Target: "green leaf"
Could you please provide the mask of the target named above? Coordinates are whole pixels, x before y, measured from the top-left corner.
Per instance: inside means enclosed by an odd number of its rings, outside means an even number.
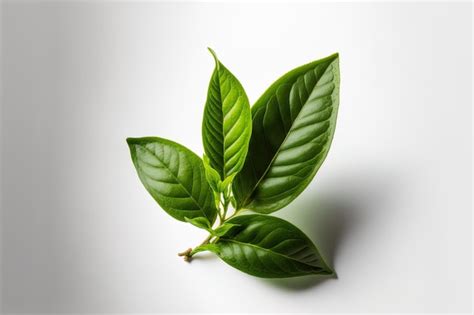
[[[221,181],[232,175],[238,173],[241,169],[245,160],[252,129],[250,108],[248,98],[241,84],[235,77],[217,58],[213,51],[209,49],[215,59],[216,65],[209,86],[202,127],[202,133],[204,149],[206,154],[209,157],[210,165],[219,173]]]
[[[185,217],[192,219],[200,217],[207,218],[211,224],[215,221],[217,213],[212,192],[206,180],[203,164],[200,158],[187,148],[172,141],[155,137],[146,137],[144,138],[128,138],[127,141],[136,170],[141,181],[151,195],[166,212],[178,220],[185,221]]]
[[[187,217],[185,217],[185,221],[199,228],[207,230],[211,229],[211,224],[207,218],[203,217],[198,217],[191,219]]]
[[[230,199],[231,204],[234,209],[237,209],[237,204],[235,198],[232,196]]]
[[[196,247],[192,250],[190,254],[193,255],[196,253],[204,251],[210,251],[216,253],[219,251],[219,247],[214,244],[204,244]]]
[[[214,230],[212,232],[213,235],[216,236],[221,237],[228,233],[232,228],[238,226],[238,224],[227,223],[227,222],[218,227]]]
[[[270,216],[253,214],[234,217],[227,222],[239,225],[229,231],[210,247],[206,249],[214,252],[223,260],[231,266],[254,276],[266,278],[280,278],[300,276],[313,274],[322,275],[330,275],[334,273],[327,265],[310,239],[301,231],[293,225],[284,220]]]
[[[219,184],[219,190],[220,192],[224,192],[229,185],[230,185],[237,174],[232,174],[223,181],[222,180]]]
[[[237,202],[237,207],[249,209],[262,213],[271,213],[287,205],[299,195],[312,180],[328,153],[335,129],[339,100],[339,62],[338,53],[328,57],[297,68],[278,79],[260,98],[252,108],[253,130],[245,165],[233,182],[233,192]]]
[[[220,192],[220,184],[221,182],[219,173],[213,168],[210,165],[209,159],[205,154],[203,157],[203,161],[205,170],[206,178],[212,189],[216,192]]]

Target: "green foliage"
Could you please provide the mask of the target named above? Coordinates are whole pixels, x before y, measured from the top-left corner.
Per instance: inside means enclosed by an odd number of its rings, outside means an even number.
[[[197,227],[202,229],[209,230],[211,229],[211,224],[207,218],[203,217],[196,217],[192,219],[185,217],[185,221]]]
[[[235,77],[217,58],[216,54],[209,48],[215,60],[216,65],[209,84],[207,100],[205,106],[202,128],[202,134],[204,149],[210,160],[210,164],[218,173],[223,180],[230,176],[237,174],[241,169],[245,159],[251,134],[251,115],[249,101],[245,92],[241,84]]]
[[[288,204],[298,196],[307,186],[311,181],[327,155],[335,130],[339,96],[339,78],[338,55],[336,54],[327,58],[310,63],[287,73],[273,84],[256,103],[252,108],[253,124],[253,132],[245,165],[234,181],[233,190],[239,208],[245,208],[262,213],[270,213],[280,209]]]
[[[207,218],[210,222],[214,223],[217,213],[211,188],[206,180],[203,164],[200,158],[191,151],[183,146],[169,140],[156,137],[148,137],[144,138],[131,138],[127,139],[134,165],[141,181],[150,194],[166,212],[178,220],[185,221],[186,217],[191,219],[199,217]]]
[[[311,182],[327,155],[334,135],[339,101],[339,56],[335,54],[299,67],[284,75],[268,88],[251,109],[245,92],[239,81],[217,58],[215,53],[210,49],[216,63],[209,86],[202,126],[202,135],[205,154],[202,160],[187,148],[169,140],[153,137],[127,139],[135,168],[142,183],[161,208],[175,218],[207,231],[209,235],[203,243],[180,254],[188,262],[194,254],[203,251],[213,252],[229,265],[254,276],[268,278],[283,278],[314,274],[330,275],[334,272],[324,261],[316,247],[303,232],[285,220],[263,214],[241,215],[246,210],[267,214],[279,210],[295,199]]]
[[[315,246],[307,236],[292,224],[279,218],[257,214],[238,216],[230,219],[228,223],[237,224],[237,226],[214,242],[215,247],[209,248],[228,264],[242,271],[258,277],[273,278],[291,277],[312,274],[330,275],[334,272],[326,265]]]

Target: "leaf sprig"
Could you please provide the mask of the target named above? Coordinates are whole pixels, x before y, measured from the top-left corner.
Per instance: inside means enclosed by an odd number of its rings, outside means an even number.
[[[337,54],[306,64],[287,73],[270,86],[251,109],[245,90],[237,79],[219,60],[213,50],[209,49],[216,63],[209,85],[202,127],[202,135],[205,154],[202,159],[185,147],[172,141],[156,137],[134,138],[127,139],[134,165],[141,181],[150,194],[163,209],[174,218],[208,231],[209,235],[202,243],[179,254],[189,261],[194,254],[203,251],[213,252],[229,265],[254,276],[269,278],[282,278],[313,274],[330,275],[335,273],[325,262],[314,244],[302,231],[287,221],[267,215],[284,207],[296,198],[311,182],[327,155],[334,135],[339,101],[339,58]],[[255,213],[243,215],[248,209]]]

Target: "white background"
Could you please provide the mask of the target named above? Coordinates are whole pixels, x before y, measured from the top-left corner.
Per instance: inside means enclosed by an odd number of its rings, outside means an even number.
[[[271,4],[167,3],[5,2],[2,15],[2,65],[3,69],[2,130],[2,296],[4,312],[271,312],[382,312],[469,311],[471,306],[472,221],[471,198],[471,4],[375,4],[367,3]],[[284,280],[263,280],[238,272],[211,255],[204,254],[187,265],[175,253],[195,245],[206,235],[189,225],[174,220],[156,205],[136,177],[125,140],[129,136],[156,135],[178,141],[202,155],[200,128],[207,87],[214,62],[205,47],[213,47],[225,65],[240,79],[252,102],[278,77],[294,67],[339,51],[341,67],[341,99],[338,125],[331,152],[312,184],[295,202],[276,214],[298,225],[312,238],[337,271],[338,279],[324,280],[312,277]]]

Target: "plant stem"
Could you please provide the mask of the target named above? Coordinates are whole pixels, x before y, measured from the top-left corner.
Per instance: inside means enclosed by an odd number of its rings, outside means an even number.
[[[236,209],[227,219],[226,217],[230,202],[231,195],[230,194],[230,190],[226,190],[218,196],[223,198],[223,203],[221,199],[219,204],[223,206],[221,207],[219,206],[218,210],[219,224],[216,228],[220,227],[222,225],[227,221],[235,216],[244,209]],[[192,257],[195,253],[192,248],[188,248],[188,249],[178,254],[178,256],[182,256],[186,262],[191,262]],[[199,247],[206,244],[213,243],[219,238],[217,237],[211,242],[210,242],[214,235],[210,234],[197,246],[193,248],[195,249]]]
[[[195,253],[193,253],[193,249],[192,248],[188,248],[188,249],[182,252],[178,253],[178,256],[182,256],[183,258],[186,262],[190,262],[192,257]],[[209,234],[207,238],[202,241],[199,245],[194,248],[196,248],[203,245],[208,244],[211,239],[212,239],[213,235]]]
[[[229,202],[226,198],[224,202],[223,216],[221,222],[222,220],[221,224],[225,222],[228,209],[229,203]]]

